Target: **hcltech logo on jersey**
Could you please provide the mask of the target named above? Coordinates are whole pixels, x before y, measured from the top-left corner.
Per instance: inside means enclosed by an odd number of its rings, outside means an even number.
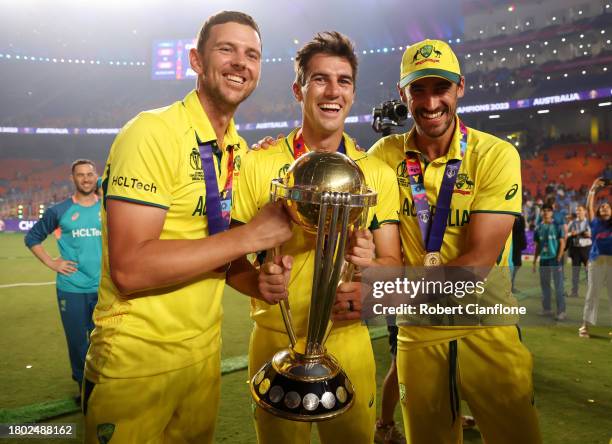
[[[100,230],[96,228],[82,228],[78,229],[73,229],[71,232],[73,238],[92,237],[100,237],[101,235],[101,230]]]
[[[148,192],[157,193],[157,188],[154,182],[146,183],[137,178],[122,176],[113,176],[111,180],[112,186],[117,186],[139,190],[143,190]]]

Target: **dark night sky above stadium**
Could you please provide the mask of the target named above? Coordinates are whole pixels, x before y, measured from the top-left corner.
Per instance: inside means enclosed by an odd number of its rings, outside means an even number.
[[[296,46],[292,41],[305,42],[317,31],[334,29],[348,34],[360,49],[403,45],[428,37],[447,39],[461,36],[463,32],[463,17],[461,13],[461,2],[436,0],[420,1],[409,0],[355,1],[288,1],[246,0],[227,1],[213,0],[204,1],[184,0],[111,0],[101,1],[68,0],[52,1],[21,0],[0,2],[0,46],[7,50],[41,53],[42,48],[59,57],[63,53],[88,57],[140,57],[149,53],[152,39],[192,38],[204,19],[211,14],[223,9],[241,10],[251,14],[260,23],[264,44],[264,55],[290,56],[294,53]]]

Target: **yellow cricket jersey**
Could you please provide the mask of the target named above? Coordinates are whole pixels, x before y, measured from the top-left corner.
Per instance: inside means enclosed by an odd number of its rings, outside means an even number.
[[[138,297],[128,300],[121,297],[110,277],[105,204],[102,211],[103,261],[98,303],[93,314],[95,325],[86,362],[86,378],[94,382],[109,378],[141,377],[166,372],[198,362],[219,350],[222,311],[221,298],[226,274],[211,272],[189,282],[139,293]],[[167,211],[160,239],[199,239],[208,236],[205,202],[206,191],[196,135],[203,142],[215,140],[216,135],[202,107],[196,92],[192,91],[184,99],[164,108],[143,112],[126,124],[113,143],[104,171],[103,184],[105,199],[115,199],[163,208]],[[246,142],[238,135],[232,120],[224,138],[224,150],[216,147],[215,164],[219,189],[212,192],[218,193],[224,188],[228,172],[229,149],[234,151],[234,179],[237,178],[241,155],[247,150]],[[128,219],[123,223],[134,223]]]
[[[277,142],[266,150],[251,151],[243,157],[240,182],[235,198],[232,219],[245,223],[254,217],[260,208],[270,201],[270,182],[275,178],[283,177],[294,160],[293,153],[293,140],[298,130],[294,130],[288,137]],[[293,256],[294,260],[288,290],[292,315],[297,336],[302,338],[306,336],[313,276],[315,236],[306,233],[300,228],[294,225],[292,239],[282,246],[281,254]],[[369,211],[367,225],[373,230],[386,223],[397,223],[399,195],[392,170],[377,159],[357,150],[351,138],[345,134],[344,139],[347,155],[356,162],[363,172],[368,186],[379,193],[377,205]],[[251,302],[251,316],[259,326],[281,332],[285,332],[284,324],[278,307],[252,297]],[[335,327],[359,322],[359,321],[335,323]]]
[[[468,128],[467,148],[460,167],[453,192],[447,224],[441,249],[442,261],[446,263],[459,256],[465,250],[467,239],[467,230],[471,215],[475,213],[497,213],[519,215],[521,211],[522,188],[519,153],[512,145],[490,134]],[[447,154],[427,163],[415,145],[414,128],[408,133],[388,136],[381,139],[370,149],[369,154],[381,159],[395,171],[400,194],[400,232],[405,264],[413,266],[423,266],[425,252],[411,191],[409,177],[406,167],[406,154],[411,151],[418,155],[424,175],[424,183],[430,207],[434,206],[439,192],[447,161],[453,159],[461,159],[460,150],[461,134],[457,120],[453,137]],[[471,333],[472,329],[440,327],[402,327],[398,339],[400,347],[408,342],[434,343]],[[511,241],[510,235],[498,260],[498,265],[507,266],[510,253]]]

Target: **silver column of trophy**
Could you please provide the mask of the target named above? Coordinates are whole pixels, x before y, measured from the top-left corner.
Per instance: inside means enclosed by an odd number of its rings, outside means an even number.
[[[284,179],[274,179],[271,185],[271,199],[283,201],[293,221],[309,233],[316,235],[315,259],[311,300],[308,322],[306,342],[299,341],[295,334],[288,302],[281,302],[281,311],[291,346],[280,351],[255,374],[250,383],[252,396],[259,406],[270,413],[286,419],[301,421],[318,421],[332,418],[341,414],[350,408],[356,395],[351,382],[334,357],[326,352],[325,343],[332,324],[330,319],[338,284],[342,280],[348,280],[351,273],[344,260],[345,247],[350,229],[362,228],[366,222],[368,209],[376,204],[377,194],[366,187],[364,176],[358,166],[348,157],[340,153],[322,153],[312,152],[302,156],[291,165]]]

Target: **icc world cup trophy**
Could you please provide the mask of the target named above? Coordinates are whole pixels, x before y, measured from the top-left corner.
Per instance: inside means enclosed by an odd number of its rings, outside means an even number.
[[[286,419],[301,421],[319,421],[333,418],[349,410],[356,395],[351,382],[335,358],[326,352],[325,341],[332,327],[331,314],[339,282],[351,280],[352,267],[343,260],[349,231],[365,227],[368,209],[376,204],[377,194],[366,187],[364,176],[358,166],[344,154],[311,152],[302,156],[293,163],[284,178],[273,180],[271,186],[271,199],[283,201],[293,221],[309,233],[316,235],[314,271],[306,341],[298,341],[292,323],[289,302],[281,301],[280,308],[291,346],[281,350],[254,375],[250,384],[252,396],[259,406],[270,413]]]

